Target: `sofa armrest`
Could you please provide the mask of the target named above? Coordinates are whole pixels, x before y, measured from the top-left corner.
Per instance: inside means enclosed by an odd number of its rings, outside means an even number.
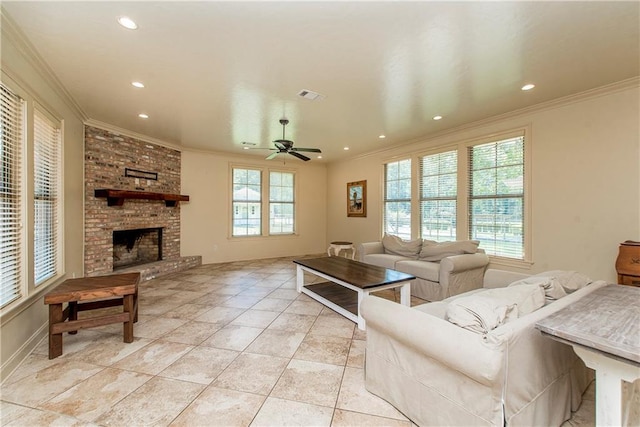
[[[477,253],[473,254],[466,254],[447,257],[442,259],[440,263],[440,274],[446,273],[449,274],[456,273],[479,268],[485,268],[489,263],[489,257],[484,253]]]
[[[483,285],[483,278],[485,270],[489,262],[488,256],[484,253],[457,255],[444,258],[440,263],[439,282],[442,289],[442,297],[445,298],[472,290],[481,288]]]
[[[371,242],[361,243],[357,245],[357,249],[358,257],[359,261],[362,261],[365,255],[374,254],[384,254],[384,247],[382,242]]]
[[[429,358],[482,384],[489,386],[500,380],[504,362],[504,354],[508,337],[485,342],[482,335],[461,328],[445,320],[379,297],[367,296],[363,299],[360,309],[369,331],[384,335],[386,340],[395,341],[423,357]]]

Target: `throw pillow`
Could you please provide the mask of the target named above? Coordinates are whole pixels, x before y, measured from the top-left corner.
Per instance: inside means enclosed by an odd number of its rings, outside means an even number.
[[[545,302],[545,296],[543,288],[538,285],[522,285],[516,287],[491,289],[479,292],[467,297],[459,297],[448,304],[445,317],[448,321],[471,331],[484,334],[507,322],[532,312],[543,306]]]
[[[464,241],[456,241],[438,242],[424,241],[419,255],[419,259],[427,261],[439,261],[446,257],[455,255],[470,254],[476,253],[479,245],[479,241],[473,240],[466,240]]]
[[[383,237],[382,242],[385,253],[409,257],[412,258],[416,258],[421,249],[422,243],[421,239],[407,241],[403,240],[397,236],[386,234]]]
[[[535,275],[535,277],[546,277],[550,278],[563,288],[567,294],[571,293],[586,286],[593,282],[590,278],[580,273],[573,271],[554,270],[541,273]]]
[[[563,287],[558,282],[550,277],[538,276],[532,276],[519,280],[508,285],[509,287],[523,285],[536,285],[541,286],[544,290],[546,303],[550,303],[567,295]]]

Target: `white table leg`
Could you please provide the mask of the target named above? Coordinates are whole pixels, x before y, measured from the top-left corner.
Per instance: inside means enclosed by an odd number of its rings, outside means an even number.
[[[304,272],[301,266],[299,265],[297,266],[296,283],[296,288],[299,293],[302,292],[302,288],[304,284]]]
[[[633,382],[640,377],[640,367],[607,356],[599,352],[582,347],[574,344],[573,348],[576,353],[584,362],[589,367],[596,371],[596,426],[619,426],[623,425],[622,414],[622,396],[621,394],[622,380]]]
[[[411,282],[407,282],[400,287],[400,300],[401,304],[410,307],[411,303],[411,297],[410,292],[411,286]]]
[[[360,307],[365,294],[365,292],[360,291],[356,293],[358,298],[357,305],[357,321],[358,329],[363,330],[367,329],[366,328],[366,323],[364,318],[362,317]]]

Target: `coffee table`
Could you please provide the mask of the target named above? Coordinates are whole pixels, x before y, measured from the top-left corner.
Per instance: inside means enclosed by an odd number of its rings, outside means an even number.
[[[318,258],[302,259],[293,261],[297,266],[297,290],[307,295],[356,323],[359,329],[364,330],[366,326],[365,321],[360,314],[360,305],[364,296],[378,291],[400,287],[401,305],[410,306],[410,284],[416,277],[408,274],[340,257],[322,257]],[[326,279],[329,282],[321,282],[305,283],[304,272]]]

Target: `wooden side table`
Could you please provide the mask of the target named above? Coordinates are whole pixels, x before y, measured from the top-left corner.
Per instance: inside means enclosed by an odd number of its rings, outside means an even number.
[[[347,241],[335,241],[331,242],[327,252],[329,256],[332,256],[332,251],[335,256],[339,256],[340,252],[344,250],[347,251],[351,250],[351,259],[355,261],[355,248],[352,243]]]
[[[640,287],[640,242],[637,242],[628,240],[620,244],[618,256],[616,262],[616,270],[618,274],[618,283],[620,284]]]
[[[78,330],[115,323],[123,323],[123,342],[128,343],[133,342],[133,323],[137,321],[138,299],[138,285],[141,273],[129,273],[115,275],[70,279],[65,281],[46,294],[43,302],[49,306],[49,360],[62,355],[63,349],[62,333],[67,332],[75,334]],[[78,320],[77,315],[79,311],[93,310],[101,308],[118,306],[123,305],[123,313],[99,316]],[[68,307],[63,310],[63,303],[68,303]]]

